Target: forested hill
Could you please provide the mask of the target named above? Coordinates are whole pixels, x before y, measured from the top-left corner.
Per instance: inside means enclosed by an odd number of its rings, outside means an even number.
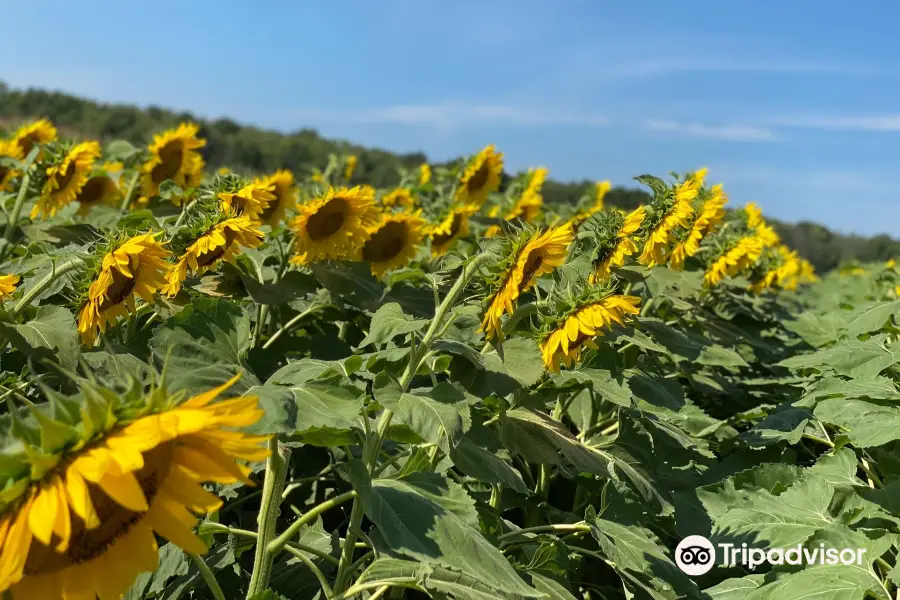
[[[0,82],[0,120],[7,122],[34,117],[47,117],[63,130],[104,140],[124,139],[136,144],[147,143],[152,133],[186,120],[197,122],[201,127],[201,135],[208,140],[204,153],[210,168],[225,166],[257,172],[266,172],[281,168],[288,168],[300,174],[313,165],[324,167],[330,153],[355,153],[359,159],[357,170],[361,178],[378,187],[387,187],[397,182],[397,166],[415,167],[428,159],[423,153],[398,154],[322,138],[315,130],[306,129],[287,134],[241,125],[229,119],[202,120],[189,113],[150,107],[143,109],[134,106],[103,104],[62,93],[31,89],[25,91],[10,89]],[[884,235],[872,237],[840,235],[810,221],[793,224],[779,223],[771,219],[785,242],[810,261],[820,273],[829,270],[846,261],[864,261],[885,260],[900,255],[900,242]],[[591,181],[563,183],[551,180],[544,185],[544,198],[547,203],[574,203],[594,185]],[[616,187],[607,196],[608,203],[630,208],[648,199],[642,189]]]

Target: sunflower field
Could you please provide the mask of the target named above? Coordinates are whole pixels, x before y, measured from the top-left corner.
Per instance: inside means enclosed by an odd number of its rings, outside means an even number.
[[[706,171],[635,178],[652,192],[652,202],[627,212],[604,204],[607,181],[576,206],[545,206],[540,192],[548,170],[539,167],[506,179],[502,154],[491,145],[449,169],[428,166],[402,173],[396,189],[375,189],[358,180],[355,156],[332,156],[330,163],[270,173],[207,172],[199,129],[190,122],[156,135],[146,146],[63,139],[51,122],[42,119],[6,133],[0,144],[0,399],[0,595],[4,600],[347,599],[664,599],[900,599],[900,322],[900,273],[894,264],[855,265],[820,276],[779,239],[755,204],[732,208],[721,185],[708,185]],[[718,562],[702,575],[686,573],[675,550],[690,535],[730,548],[858,549],[862,562]]]

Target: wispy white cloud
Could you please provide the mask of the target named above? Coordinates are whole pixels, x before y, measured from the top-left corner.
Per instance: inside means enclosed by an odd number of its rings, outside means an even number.
[[[505,124],[535,126],[557,125],[602,126],[609,124],[609,120],[606,116],[554,109],[540,109],[498,104],[469,104],[449,102],[433,105],[406,105],[372,108],[348,109],[298,109],[292,112],[294,117],[315,121],[336,121],[369,124],[392,124],[448,130],[488,124]]]
[[[869,115],[806,116],[795,116],[771,119],[766,122],[776,126],[832,130],[851,130],[877,132],[900,132],[900,113],[895,114]]]
[[[682,137],[708,139],[726,141],[749,142],[767,142],[774,141],[778,138],[773,131],[767,128],[749,125],[710,125],[693,122],[688,123],[665,120],[645,120],[642,124],[643,128],[650,131],[668,133]]]
[[[687,73],[723,72],[770,74],[795,74],[861,76],[874,76],[887,74],[883,69],[861,64],[810,61],[782,60],[775,57],[763,60],[732,57],[711,58],[707,56],[677,56],[673,57],[621,60],[604,69],[604,75],[609,77],[634,78]]]

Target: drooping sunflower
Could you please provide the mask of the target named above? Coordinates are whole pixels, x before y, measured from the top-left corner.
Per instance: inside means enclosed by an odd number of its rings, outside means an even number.
[[[114,325],[119,318],[135,311],[135,299],[139,298],[148,303],[153,302],[154,295],[166,284],[164,274],[169,266],[166,260],[172,255],[157,238],[160,234],[151,232],[132,237],[118,245],[103,256],[99,272],[88,290],[87,298],[79,314],[78,328],[83,344],[91,348],[97,340],[98,332],[105,332],[108,326]]]
[[[425,236],[426,223],[418,211],[414,213],[401,213],[389,215],[385,215],[380,224],[370,229],[368,238],[361,249],[359,258],[368,262],[374,275],[380,277],[390,270],[404,266],[414,258]]]
[[[721,186],[713,186],[713,196],[705,201],[699,209],[694,211],[694,219],[683,239],[674,246],[669,256],[668,261],[670,268],[677,271],[682,270],[686,259],[696,254],[700,248],[700,244],[704,237],[721,222],[725,215],[724,206],[728,199],[721,190]]]
[[[28,155],[36,144],[44,144],[56,140],[57,136],[57,131],[55,127],[49,120],[44,118],[39,120],[22,125],[13,135],[12,140],[18,149],[17,158],[24,160]]]
[[[291,227],[294,232],[294,249],[296,253],[291,262],[301,265],[323,260],[355,259],[369,236],[368,230],[377,225],[381,214],[374,200],[374,190],[358,186],[351,188],[329,188],[324,196],[312,200],[297,207],[299,214],[292,220]]]
[[[480,208],[486,200],[489,194],[499,188],[503,169],[503,153],[496,153],[494,145],[488,145],[469,162],[460,179],[456,194],[456,199],[460,204]]]
[[[15,291],[20,281],[20,276],[13,274],[7,274],[3,275],[0,275],[0,304],[4,301],[12,298],[12,295]]]
[[[289,170],[278,170],[273,174],[258,180],[261,185],[271,189],[274,195],[274,200],[270,202],[260,217],[263,223],[275,227],[283,220],[289,207],[295,203],[297,193],[294,176]]]
[[[75,411],[49,411],[37,406],[35,430],[53,429],[52,446],[38,446],[23,438],[17,449],[4,455],[4,492],[0,508],[0,595],[9,592],[13,600],[117,599],[123,595],[139,574],[157,569],[158,534],[190,553],[204,554],[207,545],[192,532],[199,515],[219,509],[223,501],[202,487],[205,482],[251,484],[249,462],[263,461],[268,455],[267,436],[249,435],[236,430],[255,424],[263,415],[255,395],[216,400],[237,378],[188,399],[156,386],[148,393],[136,388],[124,394],[84,384],[84,395],[92,399],[92,419],[79,420],[78,401],[71,399]]]
[[[216,224],[189,244],[183,253],[165,275],[166,284],[162,287],[161,292],[169,296],[177,295],[189,273],[196,275],[200,275],[215,267],[220,261],[233,262],[243,247],[256,248],[262,243],[264,236],[262,232],[256,229],[256,225],[247,215],[227,219]]]
[[[0,140],[0,158],[19,159],[20,147],[13,140]],[[17,170],[13,167],[0,164],[0,192],[7,190],[11,182],[18,174]]]
[[[101,153],[100,144],[94,141],[78,143],[69,150],[59,163],[47,168],[47,178],[43,186],[41,195],[33,207],[30,215],[32,219],[52,217],[61,209],[75,200],[89,179],[95,162]]]
[[[601,335],[614,323],[623,324],[626,318],[639,313],[638,307],[641,301],[639,297],[624,295],[609,295],[601,300],[582,305],[572,311],[561,320],[553,331],[541,341],[540,346],[542,357],[547,369],[553,372],[559,372],[561,364],[570,367],[581,359],[583,347],[597,349],[594,338]]]
[[[667,254],[667,246],[671,239],[673,230],[677,227],[690,228],[689,219],[694,211],[692,202],[697,196],[706,173],[706,169],[702,169],[676,186],[671,201],[666,201],[669,208],[664,208],[660,218],[650,230],[641,254],[638,259],[640,263],[648,267],[664,264]],[[667,204],[657,205],[663,208]]]
[[[106,163],[93,173],[87,181],[75,199],[79,204],[78,214],[85,217],[93,207],[103,205],[117,207],[122,194],[116,181],[111,174],[116,171],[117,164]]]
[[[432,175],[430,165],[427,163],[423,163],[419,169],[419,185],[423,186],[429,183]]]
[[[273,187],[256,181],[243,186],[235,192],[220,192],[217,196],[220,202],[221,209],[224,214],[233,217],[246,216],[253,222],[260,222],[261,216],[276,198]]]
[[[412,190],[405,188],[397,188],[381,197],[380,203],[387,208],[399,208],[403,210],[412,210],[416,204],[416,200]]]
[[[490,298],[481,326],[487,339],[502,338],[501,320],[504,314],[512,314],[517,300],[521,294],[529,290],[540,276],[551,272],[565,262],[568,248],[574,238],[574,233],[568,223],[558,227],[553,227],[542,233],[537,232],[514,254],[515,258],[511,265],[502,276],[496,291]]]
[[[474,211],[472,207],[456,207],[449,212],[440,222],[427,228],[427,233],[431,241],[431,253],[433,257],[441,256],[447,253],[457,240],[469,235],[469,218]]]
[[[153,136],[153,140],[149,147],[150,159],[143,164],[142,193],[145,201],[150,198],[159,194],[159,187],[165,180],[172,180],[181,188],[194,187],[200,183],[205,162],[198,150],[206,145],[206,140],[198,138],[199,128],[196,124],[182,123],[176,129],[168,130]]]
[[[758,236],[750,235],[741,238],[730,248],[718,257],[709,267],[704,276],[704,283],[708,286],[714,285],[727,277],[734,277],[747,269],[757,261],[762,253],[765,246]]]
[[[503,216],[503,221],[509,221],[520,220],[526,222],[532,222],[539,216],[543,205],[543,200],[541,189],[548,173],[546,168],[542,167],[530,170],[526,175],[524,187],[509,210]],[[501,233],[501,228],[498,224],[488,228],[485,232],[485,237],[491,238]],[[490,209],[488,216],[492,218],[498,218],[501,212],[501,205],[497,204]]]
[[[624,217],[622,224],[613,239],[607,244],[603,244],[594,260],[594,270],[588,279],[591,284],[599,283],[607,280],[610,276],[612,267],[624,266],[625,258],[637,252],[638,248],[636,244],[630,236],[639,229],[646,215],[645,207],[641,206]]]

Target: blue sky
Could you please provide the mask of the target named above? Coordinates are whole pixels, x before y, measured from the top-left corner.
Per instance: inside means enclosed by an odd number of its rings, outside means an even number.
[[[790,221],[815,220],[841,232],[900,234],[900,39],[896,34],[900,3],[796,0],[747,2],[555,0],[345,0],[341,2],[155,0],[153,4],[100,0],[82,2],[32,0],[4,5],[5,52],[0,59],[0,78],[12,86],[58,89],[104,101],[159,105],[281,130],[313,127],[325,135],[398,151],[423,151],[438,160],[472,152],[495,142],[512,170],[543,164],[555,179],[606,179],[629,186],[632,176],[710,167],[710,181],[724,183],[734,205],[757,200],[768,215]]]

